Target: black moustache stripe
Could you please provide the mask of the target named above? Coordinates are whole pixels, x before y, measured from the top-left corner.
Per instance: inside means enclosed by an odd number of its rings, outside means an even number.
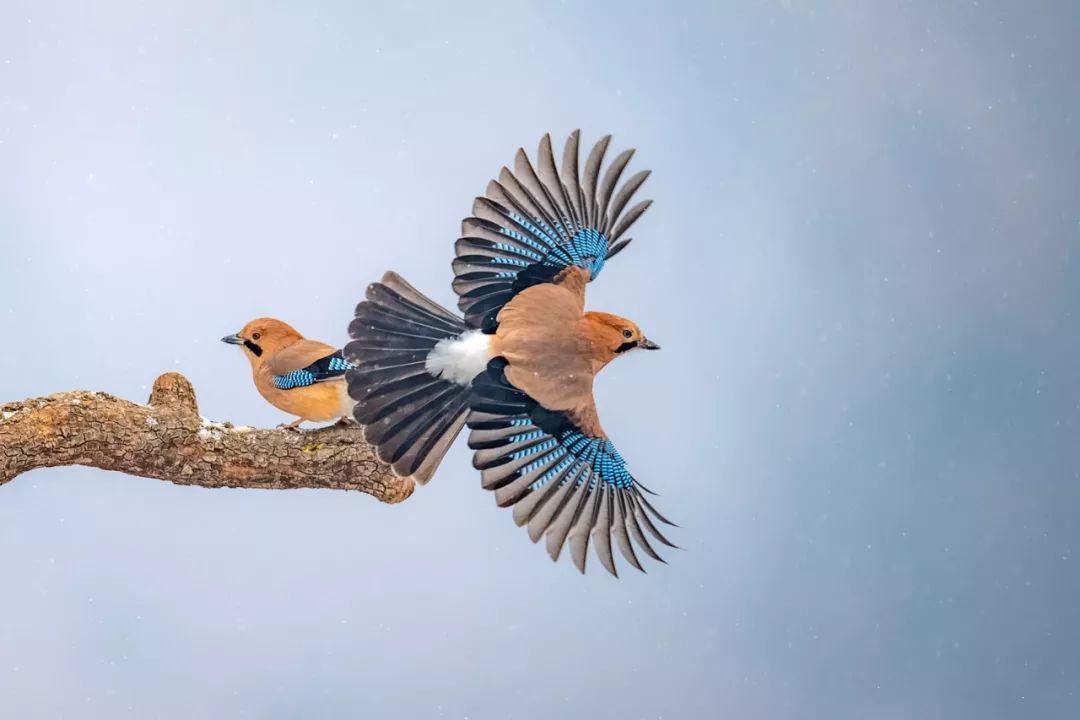
[[[623,342],[619,347],[615,349],[615,353],[622,353],[632,349],[639,345],[635,342]]]
[[[261,347],[253,342],[249,340],[245,339],[243,345],[249,350],[257,357],[261,356],[263,351]]]

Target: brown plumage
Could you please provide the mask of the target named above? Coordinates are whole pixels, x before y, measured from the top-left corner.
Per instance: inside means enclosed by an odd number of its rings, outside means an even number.
[[[298,418],[285,427],[296,428],[304,421],[322,422],[351,416],[352,403],[346,390],[343,366],[336,372],[319,363],[341,355],[334,347],[318,341],[307,339],[285,322],[271,318],[259,318],[248,322],[239,333],[222,338],[223,342],[241,346],[250,364],[256,389],[273,406]],[[290,379],[290,372],[300,374]]]
[[[498,326],[491,342],[491,356],[505,358],[508,364],[504,371],[508,381],[547,410],[566,411],[573,416],[581,430],[591,437],[607,438],[598,419],[592,392],[594,378],[599,371],[623,352],[634,347],[653,347],[634,322],[608,313],[584,311],[585,288],[589,272],[574,265],[562,271],[551,283],[532,286],[513,297],[497,315]]]
[[[605,264],[631,242],[624,234],[652,202],[629,203],[649,173],[640,171],[619,184],[634,151],[623,151],[603,170],[608,137],[595,144],[582,168],[578,160],[579,136],[575,130],[567,142],[559,171],[548,135],[541,140],[535,166],[522,149],[515,156],[512,170],[504,167],[474,204],[455,246],[453,285],[464,320],[458,319],[391,272],[368,288],[366,299],[357,306],[345,355],[357,366],[348,372],[350,395],[358,402],[353,415],[384,462],[421,483],[429,480],[464,423],[470,428],[469,443],[483,488],[492,491],[499,507],[513,507],[514,522],[526,526],[533,542],[543,537],[553,560],[566,548],[583,573],[590,542],[604,568],[617,575],[612,550],[616,546],[626,561],[641,571],[636,549],[659,560],[646,534],[671,547],[655,525],[669,522],[655,510],[601,424],[593,397],[593,379],[607,364],[630,349],[658,349],[634,322],[613,314],[585,311],[585,286],[599,275]]]

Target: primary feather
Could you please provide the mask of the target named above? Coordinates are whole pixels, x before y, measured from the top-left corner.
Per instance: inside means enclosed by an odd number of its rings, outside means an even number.
[[[459,305],[470,327],[479,328],[491,323],[500,310],[515,294],[537,282],[547,282],[564,267],[575,266],[589,270],[589,280],[598,277],[606,260],[629,242],[629,238],[614,244],[648,206],[648,200],[622,212],[650,173],[639,171],[615,192],[621,177],[634,152],[630,149],[617,156],[598,183],[603,157],[611,137],[601,138],[588,157],[583,174],[579,174],[578,159],[579,131],[573,131],[564,148],[562,176],[557,169],[549,135],[543,136],[538,149],[538,163],[535,168],[522,149],[516,154],[513,172],[504,167],[496,180],[489,184],[486,195],[474,202],[473,216],[464,220],[453,267],[455,272],[454,290],[459,293]]]

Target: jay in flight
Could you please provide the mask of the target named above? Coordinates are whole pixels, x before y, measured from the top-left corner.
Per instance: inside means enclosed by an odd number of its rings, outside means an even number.
[[[271,318],[260,318],[247,323],[240,332],[222,338],[223,342],[240,346],[251,365],[254,383],[258,391],[270,404],[298,419],[284,427],[295,429],[305,420],[318,422],[339,419],[348,420],[352,413],[352,402],[346,390],[345,373],[352,366],[344,358],[341,351],[323,343],[305,338],[287,323]]]
[[[354,402],[353,416],[380,457],[398,474],[426,484],[464,425],[470,429],[468,440],[484,488],[493,491],[499,507],[512,506],[515,523],[526,526],[534,543],[543,537],[554,561],[567,544],[575,566],[583,573],[590,540],[602,565],[616,576],[612,542],[631,566],[643,570],[635,548],[662,562],[648,539],[672,547],[656,523],[672,524],[656,511],[602,427],[592,393],[593,379],[612,360],[636,349],[658,350],[633,321],[607,313],[585,311],[586,284],[600,275],[605,263],[631,243],[625,233],[652,202],[629,203],[650,172],[638,172],[619,184],[633,151],[622,152],[601,172],[610,137],[604,137],[590,151],[583,167],[579,163],[579,131],[570,134],[558,170],[549,135],[540,141],[536,165],[519,149],[512,169],[504,168],[475,202],[456,246],[453,284],[464,319],[437,305],[392,271],[370,286],[349,327],[351,340],[344,349],[348,393]],[[325,353],[311,352],[265,372],[267,378],[328,359]],[[259,356],[249,349],[249,356],[259,382]],[[302,415],[299,405],[288,409]]]

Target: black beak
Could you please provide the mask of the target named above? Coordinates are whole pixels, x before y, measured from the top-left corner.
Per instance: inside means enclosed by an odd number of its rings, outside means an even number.
[[[656,350],[661,349],[659,345],[646,338],[642,338],[638,344],[640,348],[648,350]]]
[[[244,341],[238,333],[222,337],[221,341],[228,344],[239,345],[243,345]]]

